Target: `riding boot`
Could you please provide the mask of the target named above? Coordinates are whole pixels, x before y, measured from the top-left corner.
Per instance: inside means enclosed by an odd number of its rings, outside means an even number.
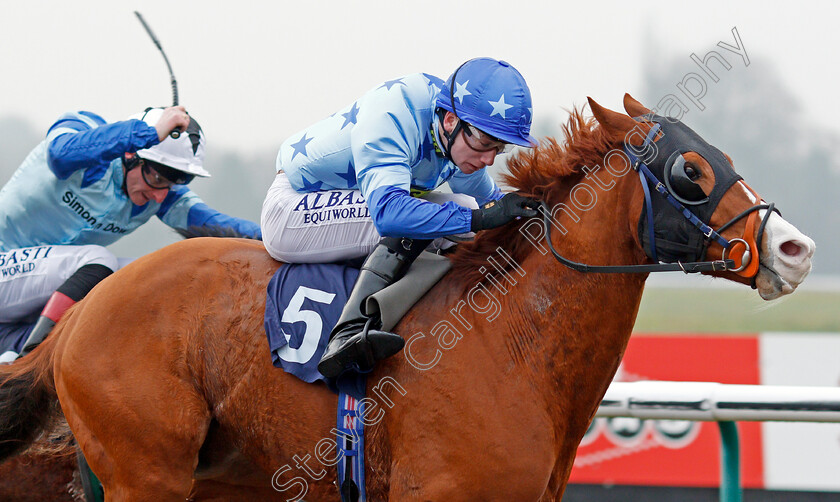
[[[403,348],[405,342],[399,335],[379,330],[381,326],[381,319],[369,317],[364,308],[368,297],[392,284],[404,276],[413,262],[431,241],[386,237],[381,240],[362,266],[357,280],[348,300],[336,325],[331,332],[328,346],[318,365],[319,372],[327,377],[337,377],[346,370],[353,369],[363,372],[371,371],[376,361],[392,356]]]
[[[110,268],[99,264],[89,264],[81,267],[52,294],[24,344],[18,356],[20,358],[28,354],[43,342],[67,309],[80,300],[98,283],[113,272]]]
[[[44,341],[64,312],[72,305],[77,303],[67,296],[56,291],[50,298],[46,306],[37,320],[33,328],[23,346],[18,356],[20,358],[28,354]]]

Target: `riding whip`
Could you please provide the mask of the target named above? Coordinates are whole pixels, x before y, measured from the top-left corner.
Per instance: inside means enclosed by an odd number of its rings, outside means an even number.
[[[173,106],[178,106],[178,96],[177,83],[172,68],[164,51],[159,41],[151,29],[142,16],[138,11],[134,11],[134,13],[162,55],[166,64],[170,76],[173,95]],[[174,139],[177,139],[180,135],[181,131],[179,129],[175,129],[170,132],[170,136]]]

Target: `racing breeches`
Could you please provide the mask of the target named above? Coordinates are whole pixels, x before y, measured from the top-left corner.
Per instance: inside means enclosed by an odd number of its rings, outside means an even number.
[[[358,190],[333,190],[304,193],[299,193],[292,188],[285,173],[281,171],[277,175],[269,190],[263,205],[261,220],[263,242],[270,255],[278,260],[290,263],[316,263],[341,261],[367,256],[381,239],[375,227],[364,198]],[[474,198],[463,194],[432,192],[422,197],[426,200],[441,204],[450,201],[471,209],[478,208]],[[444,238],[434,239],[430,249],[444,249],[454,244]]]
[[[84,265],[99,264],[115,272],[118,268],[118,259],[104,247],[96,245],[82,246],[43,246],[15,249],[0,253],[0,323],[23,322],[30,322],[35,320],[51,296],[68,278]]]

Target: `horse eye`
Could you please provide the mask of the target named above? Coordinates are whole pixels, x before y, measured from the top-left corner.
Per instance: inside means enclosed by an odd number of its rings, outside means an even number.
[[[692,164],[686,163],[684,169],[685,174],[691,181],[695,181],[701,177],[701,173],[700,170],[695,168]]]

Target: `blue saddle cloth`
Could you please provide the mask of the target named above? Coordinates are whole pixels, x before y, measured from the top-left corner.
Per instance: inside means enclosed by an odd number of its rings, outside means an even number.
[[[331,330],[339,318],[359,273],[358,269],[342,264],[288,264],[279,268],[268,284],[264,323],[273,365],[309,383],[322,380],[335,392],[342,391],[360,399],[364,397],[364,376],[349,371],[336,379],[328,379],[318,372],[317,366],[326,348]]]

